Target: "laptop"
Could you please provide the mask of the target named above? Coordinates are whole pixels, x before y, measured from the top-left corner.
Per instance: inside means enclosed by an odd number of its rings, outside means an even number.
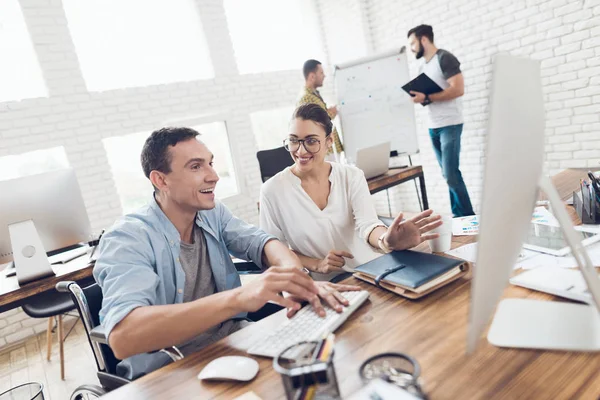
[[[390,142],[385,142],[371,147],[361,148],[357,150],[356,162],[356,166],[364,172],[366,179],[368,179],[385,174],[389,169],[389,165],[391,145]]]

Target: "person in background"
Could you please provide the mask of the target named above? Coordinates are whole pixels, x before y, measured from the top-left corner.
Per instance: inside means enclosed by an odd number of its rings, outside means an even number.
[[[240,319],[271,301],[288,308],[288,317],[300,308],[299,300],[308,300],[320,316],[326,315],[319,297],[338,312],[348,303],[337,290],[359,290],[357,286],[315,282],[305,273],[298,257],[274,237],[238,219],[222,204],[215,200],[214,190],[219,179],[213,167],[213,155],[205,145],[197,139],[198,132],[189,128],[163,128],[152,133],[145,143],[141,156],[142,168],[155,189],[150,203],[136,212],[123,217],[102,237],[93,273],[103,293],[100,321],[106,332],[108,342],[116,357],[122,360],[117,367],[117,374],[132,380],[160,367],[170,361],[164,353],[153,351],[177,345],[185,356],[242,328],[245,324]],[[251,261],[266,270],[255,280],[243,286],[229,254]],[[286,292],[296,297],[281,297],[280,292]]]
[[[305,85],[296,106],[299,106],[306,104],[316,104],[326,111],[332,121],[337,115],[337,106],[328,107],[317,89],[323,86],[325,75],[321,62],[312,59],[306,61],[303,66],[303,73],[305,80]],[[335,150],[339,155],[343,150],[343,146],[340,140],[339,135],[335,127],[334,126],[332,134]]]
[[[420,73],[424,73],[441,87],[443,91],[429,95],[417,92],[411,91],[413,102],[427,106],[429,132],[435,154],[449,188],[452,212],[455,217],[474,215],[470,198],[459,167],[461,134],[463,129],[462,102],[461,98],[464,93],[464,81],[458,60],[451,52],[435,47],[432,27],[428,25],[420,25],[408,31],[408,38],[411,49],[418,60],[423,60],[420,66]]]
[[[260,227],[266,232],[273,235],[286,244],[296,253],[305,267],[311,271],[316,280],[329,280],[345,271],[351,271],[357,266],[372,260],[385,252],[412,248],[426,240],[437,238],[438,233],[427,233],[441,225],[440,216],[432,216],[433,210],[428,210],[404,221],[401,212],[387,228],[377,217],[374,204],[363,172],[355,167],[325,160],[328,150],[333,144],[331,120],[324,109],[314,104],[307,104],[297,108],[294,113],[288,138],[284,142],[295,163],[264,183],[260,195]]]

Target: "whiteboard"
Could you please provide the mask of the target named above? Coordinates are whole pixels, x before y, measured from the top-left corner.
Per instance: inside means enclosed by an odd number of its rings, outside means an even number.
[[[391,142],[391,151],[410,154],[419,153],[416,129],[414,105],[410,97],[401,87],[410,81],[407,56],[405,48],[400,49],[335,66],[335,83],[338,102],[337,106],[341,124],[343,143],[346,157],[349,162],[355,162],[357,149],[373,146],[387,141]]]

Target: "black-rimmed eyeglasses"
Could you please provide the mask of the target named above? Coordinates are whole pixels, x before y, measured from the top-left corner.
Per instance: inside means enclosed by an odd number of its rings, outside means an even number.
[[[293,138],[288,138],[283,141],[283,144],[286,150],[290,152],[295,152],[299,150],[301,143],[307,152],[312,153],[318,153],[320,149],[321,143],[320,139],[310,137],[306,139],[299,139],[291,137]]]

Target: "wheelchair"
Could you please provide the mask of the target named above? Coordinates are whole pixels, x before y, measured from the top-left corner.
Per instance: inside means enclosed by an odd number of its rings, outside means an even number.
[[[59,292],[70,293],[82,321],[93,353],[97,368],[97,375],[100,385],[90,384],[81,385],[70,395],[70,400],[85,400],[97,398],[130,382],[129,380],[116,375],[116,366],[120,361],[114,355],[110,348],[103,328],[100,324],[99,317],[103,297],[101,288],[95,283],[82,289],[76,282],[70,281],[57,282],[56,288]],[[184,355],[175,347],[159,350],[167,354],[173,362],[182,359]]]
[[[82,289],[75,281],[64,281],[56,284],[56,291],[70,294],[82,321],[93,353],[97,368],[97,375],[100,385],[90,384],[80,385],[71,395],[70,400],[85,400],[97,398],[130,382],[129,380],[116,375],[116,366],[120,361],[114,355],[108,344],[104,329],[100,324],[99,315],[102,305],[103,295],[101,289],[96,282]],[[257,311],[252,313],[248,313],[246,320],[251,321],[258,321],[282,309],[282,307],[272,303],[268,303]],[[241,261],[235,263],[236,268],[240,274],[257,274],[263,272],[253,262]],[[177,347],[174,347],[158,350],[168,355],[173,362],[185,358]]]

